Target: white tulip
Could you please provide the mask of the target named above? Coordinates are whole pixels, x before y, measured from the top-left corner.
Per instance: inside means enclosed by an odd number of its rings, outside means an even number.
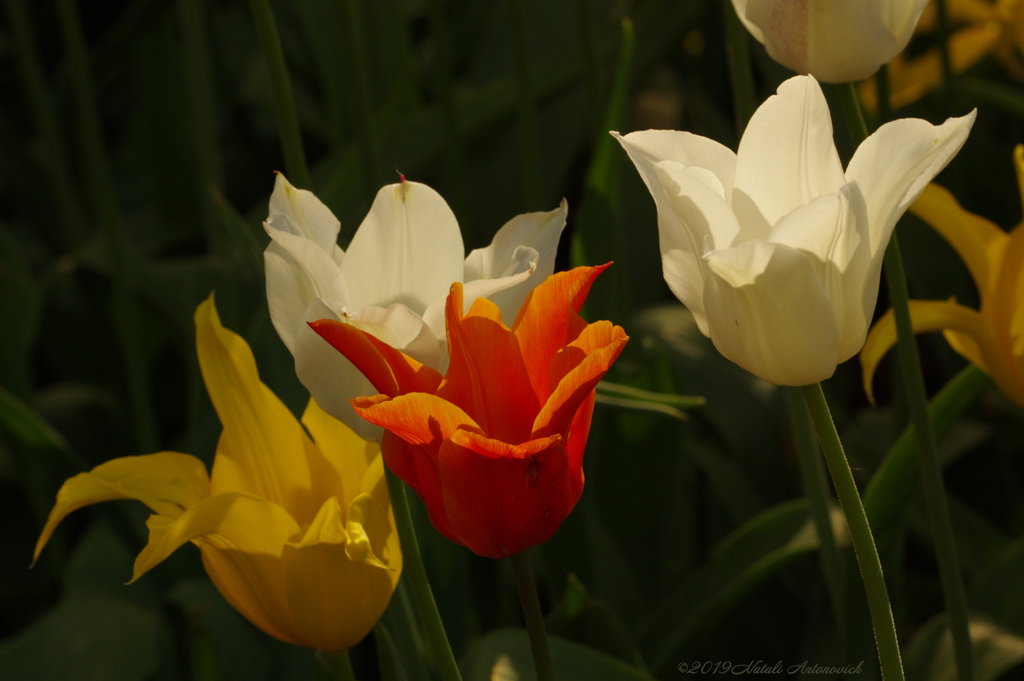
[[[510,326],[528,293],[553,272],[555,254],[568,209],[564,199],[557,210],[519,215],[501,227],[488,247],[474,250],[466,257],[458,221],[440,194],[424,184],[406,181],[382,187],[345,253],[336,243],[340,222],[313,193],[293,187],[282,174],[278,174],[264,227],[272,240],[264,253],[269,310],[275,329],[294,357],[298,377],[323,409],[367,439],[379,441],[383,431],[355,415],[348,399],[377,393],[368,380],[342,355],[308,327],[307,322],[327,318],[352,324],[443,373],[448,360],[445,338],[444,305],[452,283],[463,282],[466,310],[478,296],[489,298],[500,307],[503,321]]]
[[[976,113],[935,126],[918,119],[901,119],[882,126],[857,149],[844,174],[834,143],[830,114],[819,84],[810,76],[788,79],[753,115],[736,153],[709,139],[685,132],[647,130],[618,137],[656,201],[664,277],[674,294],[689,308],[701,330],[725,357],[773,384],[797,386],[816,383],[833,375],[836,365],[859,353],[875,308],[883,254],[898,218],[964,145]]]
[[[875,73],[881,65],[887,63],[906,47],[928,0],[732,0],[737,14],[751,34],[765,46],[769,55],[783,65],[801,74],[809,74],[824,82],[846,82],[866,79]]]

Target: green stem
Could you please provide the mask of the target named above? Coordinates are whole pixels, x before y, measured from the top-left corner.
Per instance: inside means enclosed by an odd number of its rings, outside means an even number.
[[[513,51],[519,110],[519,135],[524,193],[527,210],[539,210],[542,199],[542,189],[543,163],[539,142],[540,138],[538,118],[532,80],[527,29],[523,0],[507,0],[510,19],[511,39]]]
[[[76,6],[74,0],[56,0],[56,6],[63,36],[76,103],[80,142],[98,220],[104,231],[113,271],[113,319],[123,353],[131,408],[133,412],[137,444],[140,451],[151,452],[157,449],[156,420],[147,388],[145,359],[138,338],[139,318],[136,302],[132,296],[131,274],[123,231],[123,223],[103,138],[89,57]]]
[[[260,42],[270,75],[275,115],[277,121],[282,149],[289,180],[297,187],[309,189],[311,184],[292,94],[290,82],[278,32],[268,0],[249,0]]]
[[[907,285],[897,235],[893,233],[885,254],[884,264],[890,299],[896,322],[898,337],[898,350],[912,423],[917,442],[918,460],[927,509],[938,561],[943,594],[949,616],[949,625],[953,639],[959,681],[973,681],[974,677],[972,646],[969,631],[967,602],[935,437],[928,414],[928,403],[909,310]]]
[[[756,109],[756,98],[750,61],[749,40],[748,32],[737,15],[731,0],[721,0],[727,37],[727,56],[734,101],[734,111],[737,133],[737,141],[741,138],[746,126]]]
[[[527,551],[523,551],[510,557],[514,571],[532,651],[538,681],[551,681],[555,679],[544,621]]]
[[[577,20],[581,51],[583,56],[584,74],[588,97],[595,131],[597,135],[607,134],[602,125],[603,121],[604,103],[600,61],[597,45],[591,0],[576,0]]]
[[[903,681],[904,677],[898,641],[890,603],[879,557],[872,534],[853,475],[843,449],[820,384],[813,384],[802,388],[803,395],[815,426],[838,497],[846,518],[850,536],[860,569],[869,607],[882,674],[883,681]]]
[[[81,244],[86,234],[85,219],[80,199],[69,171],[70,166],[55,102],[44,76],[34,37],[33,28],[25,0],[7,0],[8,12],[18,64],[24,80],[29,102],[46,151],[44,165],[51,177],[58,209],[63,223],[65,247],[70,250]]]
[[[918,457],[927,510],[934,540],[943,593],[947,608],[960,681],[972,681],[974,677],[966,598],[934,434],[928,414],[928,402],[909,310],[907,284],[897,234],[893,232],[884,256],[884,268],[898,335],[897,346],[904,388],[917,443]],[[867,136],[867,131],[853,84],[848,83],[840,87],[844,110],[855,144],[859,145]]]
[[[365,53],[355,0],[340,0],[339,11],[346,62],[345,72],[347,76],[349,109],[356,144],[362,166],[364,190],[368,199],[372,204],[378,188],[379,170],[372,120],[372,108]]]
[[[416,537],[405,487],[403,482],[385,465],[385,473],[393,512],[402,550],[404,566],[408,574],[424,629],[427,643],[438,665],[443,681],[461,681],[461,676],[445,632],[428,579]]]
[[[347,650],[333,654],[316,651],[316,674],[318,681],[356,681],[356,679],[348,651]]]
[[[846,633],[843,562],[834,536],[831,519],[831,495],[829,491],[826,473],[814,441],[814,427],[807,408],[797,388],[784,387],[784,394],[793,430],[799,460],[801,479],[805,494],[808,498],[819,541],[819,557],[829,590],[841,652],[845,645]]]

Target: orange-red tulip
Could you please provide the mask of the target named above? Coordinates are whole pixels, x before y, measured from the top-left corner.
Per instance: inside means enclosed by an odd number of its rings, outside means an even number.
[[[436,530],[482,556],[503,558],[549,539],[578,501],[583,485],[582,461],[594,405],[595,386],[618,356],[628,339],[622,328],[604,320],[588,325],[578,314],[594,279],[606,267],[584,267],[553,275],[529,294],[510,329],[503,324],[497,306],[480,297],[464,315],[462,284],[453,283],[445,308],[450,363],[445,377],[351,325],[327,319],[310,323],[311,327],[359,368],[381,394],[351,400],[359,416],[386,429],[382,448],[387,465],[421,496]]]

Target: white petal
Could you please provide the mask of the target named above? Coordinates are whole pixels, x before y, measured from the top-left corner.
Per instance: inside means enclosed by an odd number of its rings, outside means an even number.
[[[276,216],[288,216],[297,233],[310,240],[327,253],[333,255],[336,249],[340,250],[336,243],[341,223],[328,208],[310,191],[297,189],[287,181],[283,173],[278,173],[270,200],[268,221],[272,223]]]
[[[442,197],[428,186],[410,181],[384,186],[378,193],[372,207],[353,238],[341,266],[341,270],[350,289],[352,308],[387,306],[393,303],[402,303],[418,314],[422,314],[432,300],[447,293],[453,281],[462,281],[465,254],[461,234],[454,215]]]
[[[622,136],[615,132],[610,132],[621,144],[636,166],[649,190],[654,194],[657,182],[653,168],[659,161],[674,161],[686,167],[696,166],[713,172],[721,184],[726,202],[730,201],[736,167],[736,154],[729,148],[711,139],[687,132],[668,130],[648,130],[635,132]]]
[[[774,95],[758,108],[748,124],[739,146],[732,204],[746,240],[766,238],[768,231],[782,216],[821,195],[836,192],[845,182],[841,163],[834,145],[832,124],[828,107],[819,85],[813,78],[798,76],[785,81]]]
[[[351,324],[369,333],[421,362],[436,368],[439,363],[439,346],[433,335],[420,318],[403,305],[395,304],[386,309],[378,308],[365,308],[348,316],[341,307],[317,299],[306,309],[296,343],[295,364],[298,377],[324,411],[347,425],[364,439],[379,442],[383,430],[357,417],[348,400],[355,397],[376,395],[377,391],[358,369],[339,352],[308,327],[307,322],[319,319],[332,319]]]
[[[701,331],[707,334],[704,306],[704,281],[706,274],[702,257],[706,241],[710,249],[731,247],[739,232],[739,227],[732,211],[719,193],[720,185],[709,186],[715,176],[700,168],[694,167],[687,168],[673,161],[660,161],[651,168],[665,207],[659,207],[660,245],[665,281],[676,296],[693,314]]]
[[[536,273],[540,256],[536,250],[527,246],[517,246],[506,266],[506,270],[493,279],[479,279],[465,283],[463,287],[464,314],[468,311],[477,298],[489,298],[498,306],[505,326],[511,326],[528,292],[543,280],[536,281]],[[423,314],[423,319],[433,331],[438,341],[444,341],[446,336],[445,307],[448,296],[442,296],[435,299]],[[532,287],[530,282],[537,282]]]
[[[765,380],[781,385],[801,386],[821,381],[833,375],[837,362],[838,343],[836,323],[828,297],[818,280],[815,268],[808,256],[786,245],[763,242],[747,242],[733,248],[710,252],[706,257],[710,274],[704,294],[711,339],[722,355]]]
[[[976,117],[976,110],[961,118],[951,118],[938,127],[919,119],[900,119],[883,125],[858,147],[846,171],[847,180],[858,184],[867,204],[870,228],[870,244],[873,257],[881,258],[896,222],[930,182],[958,152],[965,142]]]
[[[264,228],[272,239],[264,254],[267,296],[271,319],[277,332],[288,349],[294,353],[295,340],[305,310],[314,299],[321,298],[337,301],[341,306],[348,302],[348,293],[338,265],[330,255],[313,242],[288,230],[275,227],[293,221],[285,216],[279,215],[274,218],[274,225],[264,222]]]
[[[563,199],[558,209],[548,212],[529,213],[517,216],[505,224],[496,234],[488,247],[472,251],[465,261],[464,292],[465,300],[473,300],[477,297],[488,297],[500,308],[504,323],[510,326],[528,293],[554,272],[555,258],[561,234],[566,222],[567,202]],[[516,275],[516,280],[500,284],[474,284],[478,280],[496,280]],[[529,269],[531,259],[534,263],[532,273],[523,279],[517,276]]]
[[[844,361],[858,352],[863,345],[874,308],[874,300],[866,308],[863,292],[871,263],[866,206],[856,185],[845,185],[838,193],[824,195],[784,216],[772,230],[769,241],[800,249],[810,258],[820,282],[831,303],[836,322],[839,342],[838,362]],[[875,288],[877,292],[877,274]]]

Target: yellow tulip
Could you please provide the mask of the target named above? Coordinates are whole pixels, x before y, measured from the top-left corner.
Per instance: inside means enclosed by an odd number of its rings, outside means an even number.
[[[1024,68],[1019,55],[1024,51],[1024,3],[1020,0],[945,0],[948,25],[958,27],[949,32],[948,47],[951,72],[955,75],[965,71],[991,52],[1012,76],[1024,81]],[[916,101],[929,92],[941,86],[943,81],[943,69],[940,48],[935,46],[913,57],[900,53],[889,64],[890,107],[894,110]],[[931,2],[919,21],[916,33],[935,33],[937,21],[936,6]],[[862,83],[860,90],[861,100],[866,108],[873,110],[877,107],[877,88],[874,79]]]
[[[195,310],[198,354],[205,385],[223,426],[210,476],[199,458],[171,452],[114,459],[64,482],[36,547],[36,559],[59,522],[69,513],[88,504],[115,499],[136,499],[154,511],[148,520],[149,542],[135,560],[133,582],[189,540],[199,548],[207,574],[227,601],[261,630],[283,641],[333,653],[355,646],[370,630],[386,608],[401,573],[402,557],[389,501],[379,446],[360,439],[346,426],[330,417],[311,399],[300,422],[259,378],[254,357],[245,339],[221,326],[212,295]]]
[[[947,190],[932,183],[910,209],[942,235],[958,253],[967,265],[980,295],[981,309],[976,310],[960,305],[953,299],[946,301],[910,301],[911,318],[915,334],[941,330],[954,350],[990,375],[1003,392],[1018,404],[1024,407],[1024,221],[1008,234],[987,219],[964,210]],[[890,309],[872,328],[860,356],[865,390],[872,401],[871,383],[873,374],[883,355],[897,341],[893,313]],[[1018,145],[1013,153],[1019,187],[1024,198],[1024,145]]]

